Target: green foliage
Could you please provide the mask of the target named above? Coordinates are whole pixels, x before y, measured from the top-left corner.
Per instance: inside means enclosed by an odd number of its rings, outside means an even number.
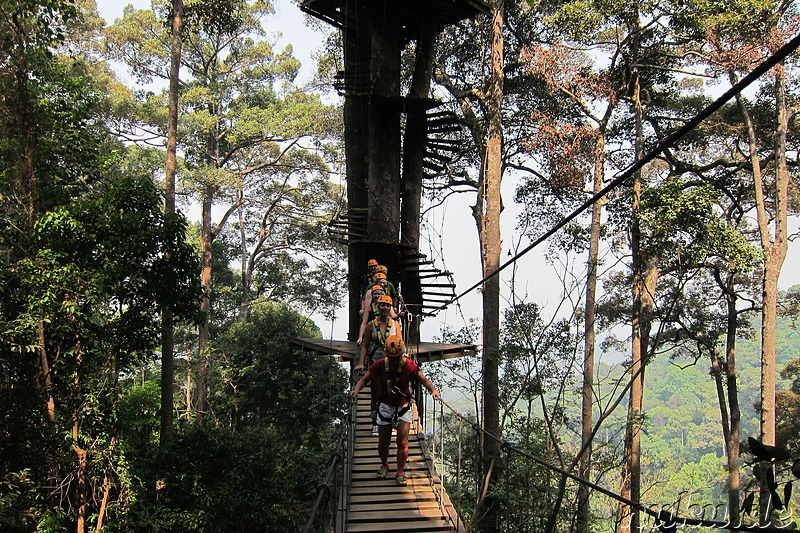
[[[130,512],[110,526],[110,531],[131,532],[179,532],[192,531],[208,533],[234,531],[291,531],[297,529],[298,518],[306,515],[319,478],[319,465],[325,464],[329,451],[324,446],[331,441],[324,431],[316,434],[316,445],[302,445],[290,436],[298,430],[268,425],[254,425],[235,432],[222,428],[202,430],[194,427],[183,429],[175,435],[166,456],[165,488],[160,491],[161,505],[152,505],[141,499],[134,504]]]
[[[720,194],[711,184],[692,187],[680,178],[671,178],[655,186],[647,188],[642,194],[642,207],[638,214],[648,235],[647,239],[646,252],[669,264],[676,262],[687,265],[716,262],[722,270],[751,268],[760,262],[760,255],[757,249],[747,241],[738,228],[727,223],[715,214]]]
[[[210,404],[216,423],[204,429],[193,426],[180,426],[164,458],[164,487],[159,493],[157,504],[149,498],[149,488],[144,482],[136,483],[133,489],[136,495],[129,511],[109,526],[114,531],[289,531],[297,528],[298,517],[306,515],[320,476],[320,466],[326,462],[339,429],[332,421],[342,418],[345,404],[346,374],[331,357],[313,355],[293,349],[288,345],[292,337],[318,335],[318,330],[306,319],[279,304],[256,304],[249,322],[231,324],[221,331],[217,345],[220,361],[211,379]],[[122,401],[120,414],[123,427],[123,444],[132,460],[132,472],[136,480],[153,479],[159,463],[152,431],[158,424],[157,411],[158,399],[155,381],[128,387]]]
[[[96,186],[92,195],[39,217],[35,226],[36,254],[8,266],[5,272],[2,359],[9,372],[4,378],[12,410],[19,420],[42,420],[41,403],[34,400],[39,382],[37,361],[26,347],[31,346],[48,355],[56,420],[54,425],[44,423],[48,430],[37,435],[10,429],[2,447],[19,448],[8,456],[7,468],[30,468],[40,486],[48,486],[43,477],[54,471],[72,471],[72,445],[87,449],[92,486],[102,487],[103,475],[111,475],[122,491],[126,485],[124,461],[113,445],[117,415],[115,372],[149,360],[160,337],[156,311],[162,306],[171,306],[177,317],[192,318],[197,306],[197,263],[193,250],[183,242],[184,220],[180,217],[165,218],[160,211],[160,195],[151,180],[121,177]],[[59,488],[66,503],[73,499],[72,483]],[[59,437],[59,432],[80,428],[76,439]],[[37,325],[43,321],[44,346],[38,343]]]
[[[292,337],[312,337],[320,335],[313,324],[280,304],[264,303],[255,305],[250,322],[232,324],[229,330],[222,333],[218,341],[219,352],[225,356],[219,371],[219,387],[212,395],[211,403],[220,405],[220,414],[227,413],[226,425],[233,426],[270,423],[278,427],[323,427],[340,416],[345,385],[343,371],[328,357],[314,355],[289,347]],[[312,432],[307,438],[315,438]]]
[[[702,38],[710,34],[722,39],[739,38],[749,39],[763,37],[765,33],[764,29],[775,25],[779,2],[772,0],[734,0],[722,3],[711,0],[687,0],[676,5],[680,8],[674,15],[672,22],[684,30],[691,29],[698,32]]]

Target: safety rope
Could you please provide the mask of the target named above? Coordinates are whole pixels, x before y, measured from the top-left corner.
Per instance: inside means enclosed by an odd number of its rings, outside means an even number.
[[[665,531],[674,531],[676,527],[698,526],[735,531],[757,531],[767,533],[800,533],[800,530],[765,525],[751,524],[733,524],[726,522],[697,518],[677,516],[675,512],[662,509],[657,510],[634,501],[550,463],[521,450],[502,438],[487,431],[478,424],[470,420],[440,398],[440,400],[455,416],[469,424],[477,433],[481,433],[498,443],[501,451],[511,452],[527,458],[548,469],[571,479],[643,513],[648,515],[655,519],[657,526]]]

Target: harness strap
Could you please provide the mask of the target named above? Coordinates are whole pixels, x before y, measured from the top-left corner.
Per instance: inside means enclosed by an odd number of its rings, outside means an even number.
[[[388,397],[392,392],[399,382],[399,379],[403,372],[407,358],[404,356],[400,356],[400,361],[398,361],[396,372],[392,373],[390,369],[390,357],[385,357],[384,361],[386,376],[386,384],[385,397]]]
[[[392,334],[394,324],[392,318],[388,316],[387,326],[386,330],[382,330],[379,323],[379,317],[375,317],[373,321],[373,325],[377,335],[378,341],[382,344],[384,344],[386,339]]]
[[[401,407],[395,405],[394,413],[392,417],[386,417],[381,414],[379,409],[377,412],[378,417],[383,421],[391,423],[395,427],[397,427],[399,420],[402,416],[406,414],[411,407],[411,403],[409,403]]]

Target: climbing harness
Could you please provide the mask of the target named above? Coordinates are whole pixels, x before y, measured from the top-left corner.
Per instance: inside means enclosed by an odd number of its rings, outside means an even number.
[[[389,394],[396,398],[404,399],[407,403],[401,405],[395,405],[393,416],[389,417],[385,417],[378,410],[377,413],[379,418],[385,422],[391,423],[393,427],[397,428],[400,418],[408,412],[411,407],[411,396],[402,392],[399,387],[399,380],[402,375],[405,365],[407,361],[407,357],[401,356],[395,372],[391,372],[390,357],[384,358],[384,366],[386,374],[386,389],[384,392],[384,398],[388,398]]]
[[[386,330],[382,329],[380,325],[377,317],[373,320],[373,324],[378,337],[378,341],[383,345],[388,337],[396,334],[396,328],[394,320],[390,317],[388,317]]]

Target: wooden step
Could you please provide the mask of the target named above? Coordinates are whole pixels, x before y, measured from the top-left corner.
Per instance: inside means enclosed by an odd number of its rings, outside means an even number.
[[[355,533],[366,533],[373,532],[378,533],[395,531],[400,532],[417,533],[447,531],[453,531],[448,521],[433,521],[415,522],[403,521],[391,523],[348,524],[348,531]]]

